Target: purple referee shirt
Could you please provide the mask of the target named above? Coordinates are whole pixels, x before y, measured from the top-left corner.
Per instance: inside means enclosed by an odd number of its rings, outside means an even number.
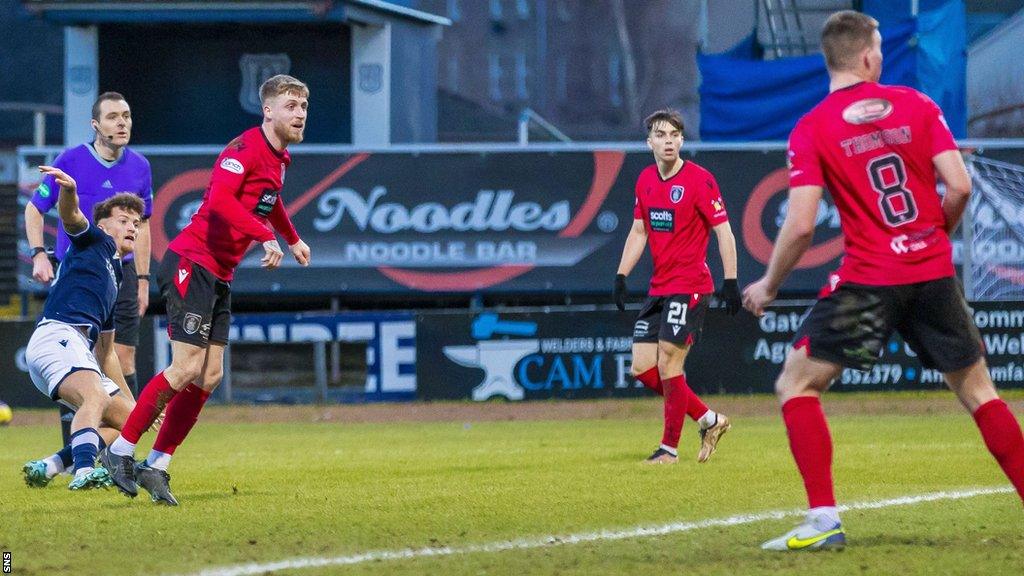
[[[94,205],[120,192],[130,192],[139,196],[145,204],[143,219],[148,219],[152,212],[153,196],[150,164],[146,158],[128,148],[124,148],[119,159],[111,162],[101,158],[89,142],[66,150],[57,157],[53,164],[75,179],[77,184],[80,209],[91,223]],[[59,195],[59,187],[52,176],[45,176],[30,200],[43,215],[56,205]],[[62,226],[58,226],[55,254],[59,260],[63,258],[71,242]]]

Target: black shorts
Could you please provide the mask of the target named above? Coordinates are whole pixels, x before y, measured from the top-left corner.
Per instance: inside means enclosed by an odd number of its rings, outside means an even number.
[[[168,250],[160,266],[158,280],[161,291],[165,299],[168,319],[168,333],[171,340],[191,344],[205,348],[211,342],[227,345],[231,320],[230,311],[231,300],[229,283],[219,279],[202,266]]]
[[[925,366],[946,373],[966,368],[983,356],[983,344],[957,280],[951,277],[912,284],[888,286],[871,286],[843,284],[818,300],[796,333],[794,347],[807,347],[809,356],[855,369],[866,370],[875,364],[894,331],[899,333]]]
[[[126,261],[122,264],[123,277],[118,292],[114,310],[115,343],[133,347],[138,345],[140,318],[138,312],[138,279],[134,259]]]
[[[705,314],[708,308],[711,294],[682,294],[678,295],[648,297],[641,309],[634,325],[633,339],[635,343],[652,343],[662,340],[679,345],[692,345],[697,341],[703,326]]]

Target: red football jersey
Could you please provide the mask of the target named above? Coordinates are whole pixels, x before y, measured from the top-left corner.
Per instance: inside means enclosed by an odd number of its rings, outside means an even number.
[[[223,281],[231,281],[234,271],[253,241],[264,242],[276,238],[267,224],[268,219],[290,246],[300,240],[279,197],[290,156],[288,152],[275,150],[259,126],[245,132],[227,145],[218,158],[200,208],[191,221],[168,246],[174,252],[199,264]]]
[[[707,248],[710,228],[729,220],[716,180],[709,171],[690,161],[686,161],[680,171],[666,180],[662,179],[655,164],[641,171],[636,184],[634,218],[643,220],[647,232],[654,268],[650,284],[649,296],[660,296],[693,293],[711,293],[714,289],[712,279],[706,261]]]
[[[845,241],[845,255],[838,272],[840,280],[867,285],[891,285],[915,283],[954,275],[952,251],[936,186],[936,173],[932,160],[938,153],[958,149],[938,106],[925,95],[911,88],[864,82],[833,92],[798,122],[791,134],[789,142],[790,186],[826,186],[838,209]]]

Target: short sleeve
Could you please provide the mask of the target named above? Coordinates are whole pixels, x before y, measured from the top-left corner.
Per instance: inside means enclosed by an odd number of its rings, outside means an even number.
[[[68,234],[70,242],[79,249],[83,249],[91,245],[103,241],[109,236],[97,226],[89,223],[87,228],[81,232],[75,235]]]
[[[58,201],[60,189],[53,176],[47,175],[36,188],[30,201],[40,212],[44,214],[54,207]],[[67,151],[57,157],[53,162],[53,166],[62,170],[68,173],[73,173],[68,167]]]
[[[55,205],[59,195],[59,188],[53,176],[46,175],[35,190],[30,201],[37,208],[40,213],[45,214]]]
[[[728,221],[728,215],[716,180],[709,172],[702,177],[702,181],[698,186],[698,191],[695,203],[696,209],[707,223],[713,227]]]
[[[789,144],[787,152],[787,162],[789,169],[790,187],[807,186],[825,186],[820,159],[814,143],[812,124],[804,117],[796,125],[790,135]]]
[[[152,215],[153,203],[152,172],[148,160],[143,159],[145,170],[142,189],[139,191],[139,195],[144,204],[144,211],[142,215],[142,219],[149,219]]]
[[[945,119],[941,109],[936,103],[926,96],[922,94],[927,112],[926,117],[927,124],[926,128],[930,144],[930,154],[933,157],[943,152],[959,149]]]

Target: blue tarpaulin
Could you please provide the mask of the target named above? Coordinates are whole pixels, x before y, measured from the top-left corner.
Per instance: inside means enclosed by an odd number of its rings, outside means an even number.
[[[714,55],[698,55],[698,65],[702,74],[701,97],[701,139],[707,141],[785,140],[798,119],[828,94],[828,74],[821,54],[764,61],[752,34],[728,52]],[[880,20],[884,59],[881,83],[910,86],[922,90],[940,105],[955,137],[966,137],[965,59],[964,55],[966,40],[964,8],[961,0],[923,0],[917,19],[910,13],[910,2],[865,1],[863,10]]]

